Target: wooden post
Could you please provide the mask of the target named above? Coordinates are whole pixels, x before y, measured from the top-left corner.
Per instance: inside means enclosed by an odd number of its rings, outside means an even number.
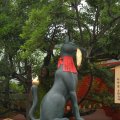
[[[120,66],[116,66],[118,67],[115,67],[115,100],[114,98],[115,102],[116,103],[120,103]]]

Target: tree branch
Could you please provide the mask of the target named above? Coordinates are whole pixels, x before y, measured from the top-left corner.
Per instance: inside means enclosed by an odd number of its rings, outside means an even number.
[[[80,42],[83,41],[83,36],[81,24],[79,13],[78,9],[77,5],[78,7],[77,1],[74,2],[76,3],[71,3],[71,4],[75,10],[76,12],[76,14],[78,26],[80,33]]]
[[[92,61],[96,61],[97,62],[109,60],[114,59],[118,60],[118,56],[113,54],[111,55],[112,54],[108,54],[100,53],[102,54],[98,54],[94,56],[87,58],[90,59]]]
[[[108,0],[110,1],[106,1],[106,2],[108,6],[108,11],[107,9],[108,14],[111,18],[115,18],[116,17],[112,14],[111,7],[111,3],[110,2],[112,1]]]
[[[85,27],[85,28],[87,31],[89,35],[90,39],[91,42],[92,38],[92,35],[88,26],[87,25],[87,24],[82,23],[82,26]]]
[[[13,78],[17,78],[18,80],[19,81],[24,84],[27,80],[27,78],[26,78],[21,75],[16,73],[15,71],[12,75]]]
[[[108,24],[101,30],[97,36],[97,40],[98,39],[105,34],[106,31],[110,29],[113,25],[115,23],[119,20],[120,20],[120,16],[119,16],[115,18],[110,21],[109,24]]]
[[[44,59],[43,66],[48,66],[50,62],[51,58],[51,56],[55,56],[53,54],[53,50],[55,45],[54,40],[56,34],[56,30],[57,28],[55,24],[55,28],[51,36],[51,38],[50,42],[51,40],[50,44],[49,48],[48,48],[46,57]]]
[[[99,7],[96,7],[96,8],[95,21],[94,20],[93,29],[93,41],[96,41],[96,28],[98,24],[96,23],[98,23],[98,19],[100,14],[100,11]]]

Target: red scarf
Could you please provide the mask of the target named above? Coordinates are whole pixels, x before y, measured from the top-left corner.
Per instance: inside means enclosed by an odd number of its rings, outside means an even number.
[[[70,72],[77,73],[77,72],[76,68],[74,64],[73,57],[69,56],[62,56],[64,57],[60,57],[58,61],[58,67],[59,69],[60,65],[63,65],[63,71],[68,72]]]

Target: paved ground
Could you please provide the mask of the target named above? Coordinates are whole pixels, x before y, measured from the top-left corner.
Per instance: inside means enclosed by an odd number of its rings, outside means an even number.
[[[87,115],[83,117],[85,120],[112,120],[112,118],[107,116],[106,115],[103,109],[99,109],[97,110],[96,110],[93,114]]]
[[[112,116],[112,117],[107,116],[104,110],[102,109],[97,109],[95,112],[89,115],[88,115],[82,117],[86,120],[120,120],[120,112],[115,112]],[[20,114],[17,115],[11,118],[13,118],[13,120],[25,120],[24,116]],[[5,119],[6,120],[12,120],[10,119]],[[0,119],[1,120],[5,120],[1,118]]]

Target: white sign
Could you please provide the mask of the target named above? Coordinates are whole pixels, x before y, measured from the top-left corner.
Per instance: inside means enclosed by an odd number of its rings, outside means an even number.
[[[116,66],[118,67],[115,67],[115,103],[120,103],[120,66]]]

